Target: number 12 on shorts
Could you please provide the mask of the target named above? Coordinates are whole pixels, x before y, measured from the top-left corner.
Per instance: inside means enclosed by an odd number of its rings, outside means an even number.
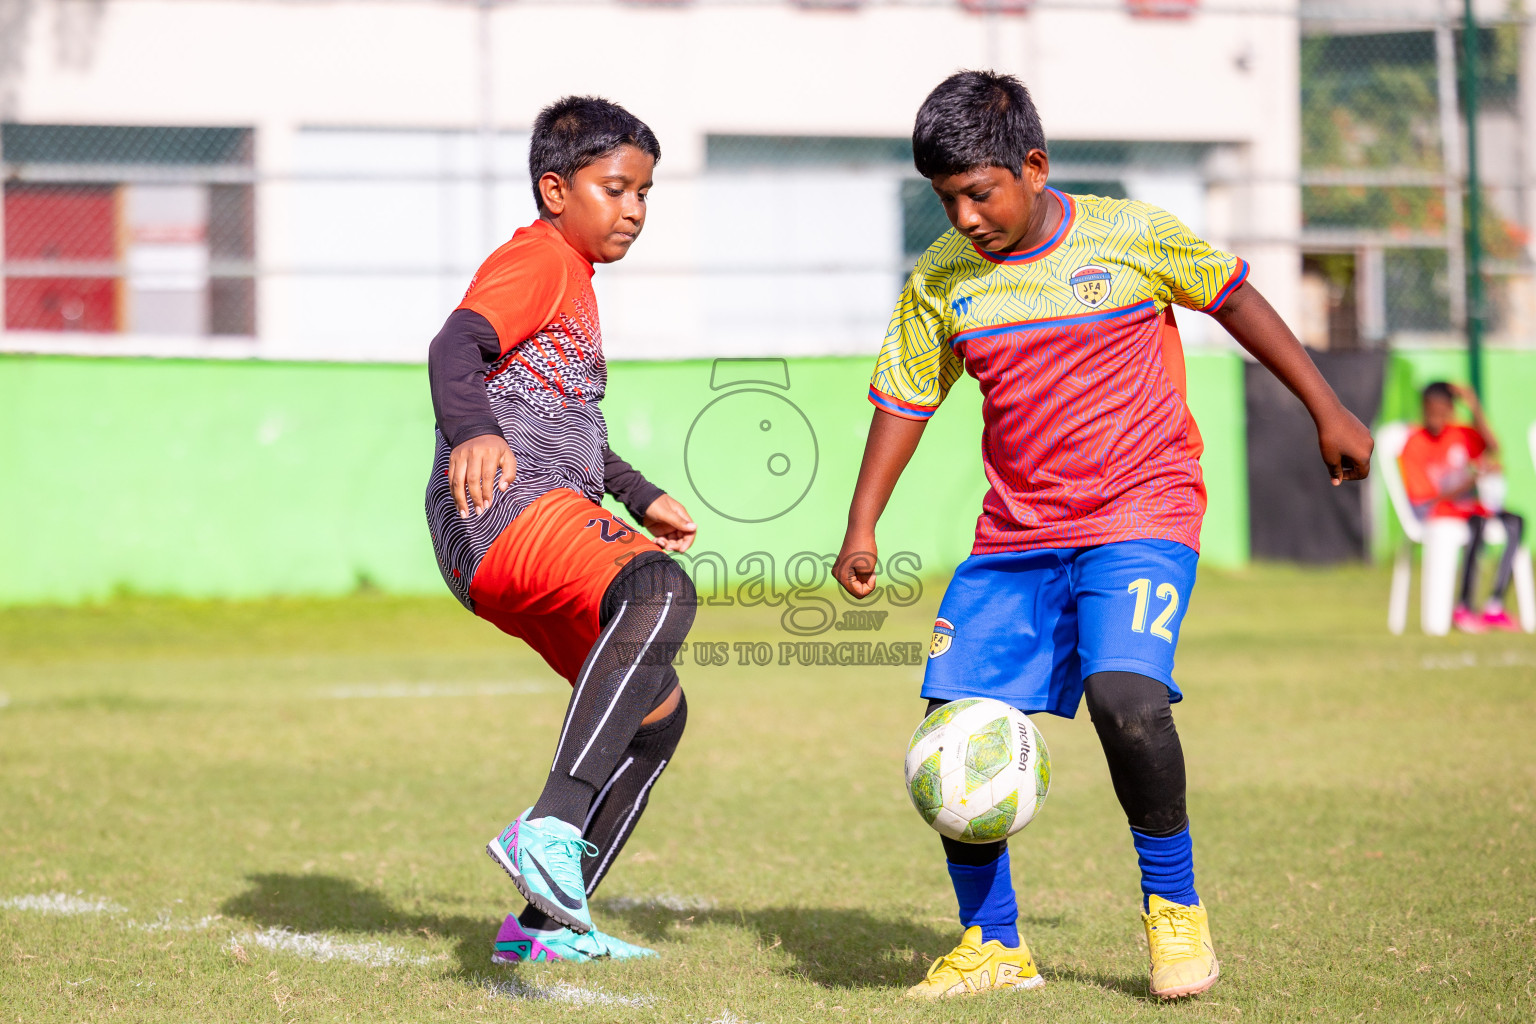
[[[1180,605],[1180,599],[1176,588],[1170,583],[1165,582],[1157,586],[1155,596],[1166,604],[1151,625],[1150,630],[1153,635],[1170,643],[1174,643],[1174,637],[1167,625],[1176,615]],[[1127,589],[1136,599],[1131,626],[1134,632],[1146,632],[1150,598],[1153,593],[1151,579],[1141,578],[1130,583]]]

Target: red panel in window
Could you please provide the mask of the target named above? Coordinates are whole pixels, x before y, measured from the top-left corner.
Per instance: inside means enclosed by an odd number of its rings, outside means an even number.
[[[5,257],[13,261],[115,261],[117,254],[117,190],[115,186],[55,185],[7,185],[4,193]]]
[[[1127,7],[1132,16],[1164,18],[1182,18],[1191,16],[1199,7],[1199,0],[1127,0]]]
[[[7,330],[79,331],[110,332],[117,331],[118,282],[115,278],[11,277],[5,281],[5,320]]]
[[[33,265],[21,276],[14,269],[5,279],[5,328],[12,330],[81,331],[108,332],[119,330],[119,279],[112,276],[77,276],[83,268],[70,268],[71,263],[117,264],[118,258],[118,207],[116,186],[12,184],[4,190],[5,261]],[[64,264],[54,273],[48,263]],[[50,276],[33,276],[40,271]]]

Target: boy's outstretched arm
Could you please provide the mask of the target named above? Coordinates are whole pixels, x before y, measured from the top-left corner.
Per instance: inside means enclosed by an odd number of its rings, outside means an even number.
[[[1258,290],[1246,282],[1240,285],[1212,315],[1235,339],[1304,403],[1317,426],[1320,450],[1335,487],[1345,480],[1364,480],[1368,475],[1374,442],[1369,430],[1343,405],[1291,331]]]
[[[877,553],[875,528],[900,476],[918,445],[927,421],[909,419],[891,414],[877,408],[874,413],[849,513],[845,537],[834,568],[834,576],[849,594],[860,599],[874,590]]]
[[[1488,422],[1476,392],[1470,387],[1459,384],[1451,384],[1450,388],[1454,396],[1464,404],[1472,415],[1474,427],[1481,437],[1485,445],[1484,459],[1496,465],[1500,452],[1498,441]]]

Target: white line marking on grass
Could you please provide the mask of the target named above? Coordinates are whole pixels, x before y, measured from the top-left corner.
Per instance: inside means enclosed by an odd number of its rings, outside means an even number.
[[[618,897],[600,901],[605,908],[618,912],[623,912],[636,909],[661,909],[676,912],[700,912],[714,910],[718,904],[713,898],[680,896],[669,894],[661,894],[650,897]]]
[[[128,921],[128,926],[146,932],[167,931],[185,932],[206,930],[224,917],[218,914],[205,916],[194,922],[173,922],[168,911],[162,911],[153,922]]]
[[[744,1018],[738,1016],[728,1009],[724,1009],[719,1017],[704,1023],[707,1024],[754,1024]]]
[[[374,941],[348,942],[317,934],[295,933],[285,928],[273,927],[263,931],[235,936],[230,939],[228,948],[249,944],[274,952],[286,953],[319,962],[341,960],[376,967],[404,965],[419,965],[446,958],[446,954],[435,956],[415,954]]]
[[[1421,660],[1421,667],[1430,670],[1451,670],[1482,667],[1487,668],[1520,667],[1536,664],[1536,657],[1521,651],[1506,650],[1501,652],[1486,652],[1480,657],[1476,652],[1470,651],[1439,655],[1424,655]]]
[[[550,692],[551,688],[545,684],[533,682],[457,684],[409,683],[362,684],[333,687],[315,695],[317,699],[346,700],[351,699],[408,698],[520,695]]]
[[[55,892],[43,894],[28,894],[0,900],[0,908],[11,909],[44,914],[71,916],[102,913],[122,913],[125,908],[105,898],[85,897],[79,893],[75,895]]]
[[[11,700],[9,696],[4,694],[0,694],[0,708],[4,708],[10,704]]]
[[[483,978],[482,982],[488,994],[499,997],[532,1001],[548,1001],[579,1005],[616,1005],[636,1007],[648,1005],[654,1001],[651,997],[616,995],[582,987],[563,981],[556,981],[546,985],[536,985],[517,978],[498,980]]]

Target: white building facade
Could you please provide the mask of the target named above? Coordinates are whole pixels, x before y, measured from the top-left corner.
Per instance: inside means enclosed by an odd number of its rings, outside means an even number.
[[[1301,300],[1298,27],[1294,0],[1244,6],[1097,2],[994,5],[953,0],[827,3],[725,0],[672,3],[233,0],[0,0],[0,114],[4,119],[6,306],[1,344],[9,350],[417,362],[486,253],[534,214],[525,161],[527,131],[540,107],[565,93],[597,93],[622,103],[653,126],[664,147],[645,234],[626,261],[597,272],[607,351],[615,360],[873,353],[913,258],[945,225],[911,162],[908,141],[915,109],[935,83],[958,68],[992,67],[1018,74],[1034,93],[1052,149],[1053,179],[1069,190],[1128,195],[1168,207],[1210,240],[1251,260],[1252,280],[1293,323]],[[1226,344],[1204,317],[1187,317],[1190,344]]]

